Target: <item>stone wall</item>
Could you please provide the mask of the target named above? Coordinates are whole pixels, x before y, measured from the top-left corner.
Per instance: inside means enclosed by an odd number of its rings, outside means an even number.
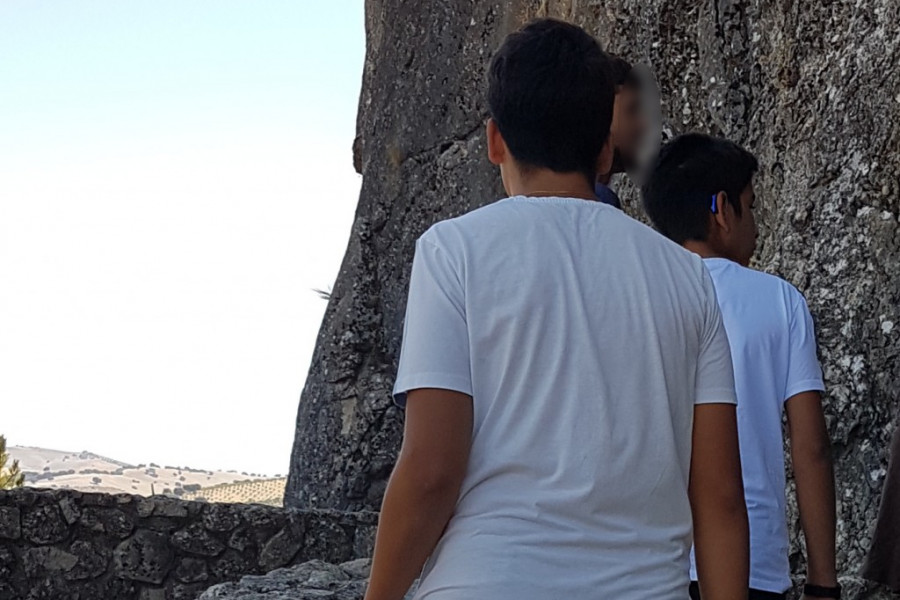
[[[192,600],[215,583],[238,580],[243,575],[258,574],[315,559],[338,563],[371,555],[376,518],[373,513],[347,513],[287,510],[267,506],[190,502],[164,497],[96,494],[54,490],[21,489],[14,491],[0,491],[0,597],[4,600],[32,599],[75,600],[111,599],[122,600]]]
[[[461,0],[456,2],[367,0],[367,52],[354,161],[364,177],[360,200],[345,259],[330,302],[300,406],[286,502],[289,506],[377,510],[401,438],[402,416],[391,404],[390,392],[398,358],[409,267],[416,238],[431,224],[502,197],[497,175],[485,158],[483,89],[485,64],[505,34],[531,17],[548,15],[573,20],[598,36],[609,50],[651,67],[660,81],[665,136],[694,129],[729,136],[756,152],[763,166],[757,183],[762,234],[758,266],[787,278],[804,292],[815,315],[828,388],[827,416],[836,456],[839,491],[839,560],[842,573],[855,574],[868,545],[885,471],[887,442],[897,413],[900,388],[900,238],[897,234],[900,209],[900,2],[894,0],[807,2],[756,0]],[[617,182],[629,212],[641,214],[628,181]],[[792,556],[798,572],[802,571],[801,553]]]

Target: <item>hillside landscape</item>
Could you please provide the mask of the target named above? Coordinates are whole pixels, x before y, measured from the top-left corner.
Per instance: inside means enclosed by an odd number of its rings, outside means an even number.
[[[262,503],[281,506],[286,478],[279,475],[273,477],[254,473],[195,469],[187,467],[160,465],[154,463],[133,465],[87,452],[71,452],[29,447],[14,446],[9,449],[11,457],[18,461],[25,476],[25,485],[30,487],[71,489],[88,492],[125,493],[148,496],[153,495],[167,495],[192,500],[245,503]]]

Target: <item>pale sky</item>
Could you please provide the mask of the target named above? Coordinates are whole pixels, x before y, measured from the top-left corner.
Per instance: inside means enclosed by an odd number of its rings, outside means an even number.
[[[0,430],[11,444],[94,452],[119,460],[272,474],[287,472],[298,401],[326,303],[311,290],[332,287],[347,242],[361,180],[352,167],[352,145],[364,53],[363,0],[152,0],[0,0]]]

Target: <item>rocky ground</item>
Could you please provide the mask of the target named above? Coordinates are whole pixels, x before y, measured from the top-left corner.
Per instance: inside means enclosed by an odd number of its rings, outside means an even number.
[[[248,576],[236,583],[220,584],[206,591],[198,600],[316,600],[320,599],[343,600],[361,600],[364,595],[371,564],[370,559],[361,559],[339,565],[335,565],[316,560],[292,567],[277,570],[264,576]],[[411,599],[413,590],[407,596],[407,600]]]

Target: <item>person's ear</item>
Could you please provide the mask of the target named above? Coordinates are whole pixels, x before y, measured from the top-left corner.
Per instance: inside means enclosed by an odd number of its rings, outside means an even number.
[[[726,234],[731,232],[735,216],[732,207],[728,201],[726,192],[722,191],[713,196],[711,210],[713,214],[715,224],[720,231]]]
[[[507,160],[508,150],[504,139],[495,121],[490,117],[487,122],[486,129],[488,156],[491,163],[495,165],[501,165]]]
[[[610,135],[607,139],[602,149],[597,161],[597,175],[600,180],[608,180],[613,167],[614,157],[615,153],[612,141],[612,136]]]

